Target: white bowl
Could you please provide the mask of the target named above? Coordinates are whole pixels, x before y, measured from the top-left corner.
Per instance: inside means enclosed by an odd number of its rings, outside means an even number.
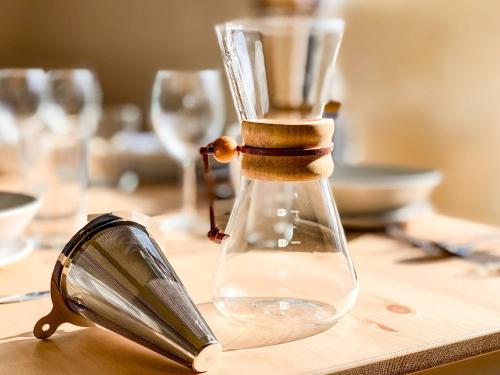
[[[24,194],[4,191],[0,191],[0,242],[13,240],[17,238],[21,235],[28,224],[34,216],[40,205],[40,201],[36,198],[32,196]]]
[[[367,165],[352,165],[336,163],[334,173],[330,179],[339,211],[344,214],[353,215],[379,214],[385,212],[400,209],[409,205],[416,205],[428,202],[431,193],[440,182],[442,178],[441,173],[433,170],[427,170],[399,167]]]

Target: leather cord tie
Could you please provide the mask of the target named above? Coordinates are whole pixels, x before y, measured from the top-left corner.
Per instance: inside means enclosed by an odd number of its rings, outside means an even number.
[[[310,148],[263,148],[253,147],[242,145],[238,145],[237,149],[239,153],[243,153],[252,155],[271,156],[291,156],[289,157],[298,156],[321,156],[329,154],[333,151],[333,143],[332,143],[324,147]]]
[[[230,236],[222,232],[216,223],[214,209],[214,177],[211,169],[209,163],[209,155],[214,153],[214,148],[213,144],[209,144],[207,147],[201,147],[199,151],[203,161],[205,181],[209,202],[210,229],[206,236],[212,241],[219,243],[226,238]]]
[[[216,222],[214,210],[214,177],[209,162],[209,155],[214,155],[215,159],[223,163],[229,163],[238,153],[260,156],[300,157],[303,156],[322,156],[330,154],[333,150],[333,143],[323,147],[309,148],[263,148],[241,145],[237,145],[235,141],[228,137],[221,137],[209,144],[205,147],[201,147],[199,151],[203,161],[205,181],[206,185],[209,203],[210,229],[207,235],[210,240],[219,243],[230,236],[221,231]]]

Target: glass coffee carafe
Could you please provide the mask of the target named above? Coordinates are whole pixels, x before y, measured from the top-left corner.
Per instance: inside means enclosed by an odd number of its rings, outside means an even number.
[[[333,170],[332,151],[333,120],[321,118],[324,105],[328,102],[336,58],[345,25],[341,19],[291,18],[264,18],[233,21],[216,26],[216,30],[234,102],[242,127],[243,145],[237,146],[241,156],[242,174],[239,192],[222,240],[222,250],[215,273],[215,303],[220,312],[232,318],[261,327],[329,327],[351,309],[357,296],[357,278],[347,247],[344,233],[332,194],[329,177]]]

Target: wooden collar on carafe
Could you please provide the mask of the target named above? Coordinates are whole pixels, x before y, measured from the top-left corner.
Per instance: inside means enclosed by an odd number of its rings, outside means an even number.
[[[331,154],[333,147],[332,139],[334,131],[334,119],[300,120],[277,120],[264,119],[256,121],[242,121],[242,134],[245,144],[239,146],[231,137],[223,136],[204,147],[199,148],[204,167],[209,202],[210,230],[207,235],[212,241],[219,242],[228,237],[216,224],[214,208],[214,178],[209,165],[209,155],[213,155],[220,163],[227,163],[234,159],[238,153],[242,154],[242,175],[248,178],[267,181],[307,181],[330,177],[333,171],[333,160]]]
[[[241,128],[244,145],[239,147],[242,152],[242,173],[245,177],[258,180],[273,181],[306,181],[329,177],[333,171],[333,163],[331,152],[333,148],[332,139],[334,131],[334,120],[326,119],[298,120],[277,120],[273,119],[243,120]],[[245,152],[245,148],[265,150],[261,155],[255,152]]]

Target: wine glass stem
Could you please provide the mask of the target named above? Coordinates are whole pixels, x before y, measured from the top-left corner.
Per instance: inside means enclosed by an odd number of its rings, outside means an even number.
[[[182,211],[186,213],[194,213],[196,206],[196,165],[195,161],[191,160],[183,164],[183,196]]]

